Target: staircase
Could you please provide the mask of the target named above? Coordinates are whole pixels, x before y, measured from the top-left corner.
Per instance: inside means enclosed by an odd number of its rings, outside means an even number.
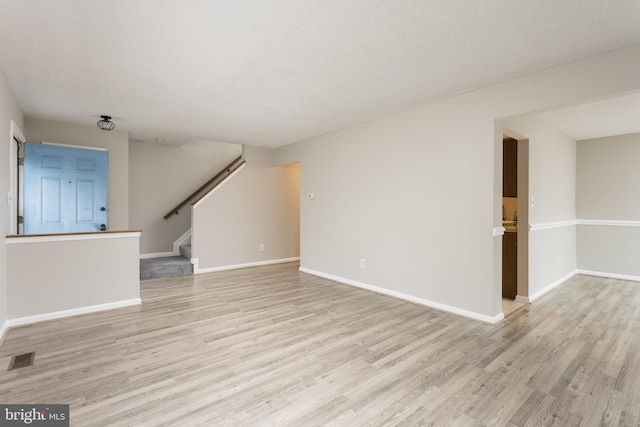
[[[189,275],[193,274],[193,266],[190,261],[191,257],[191,245],[181,245],[179,248],[181,256],[164,257],[143,259],[140,260],[140,280],[146,280],[164,277],[173,277]]]
[[[193,275],[193,264],[189,261],[192,258],[191,245],[189,244],[178,246],[180,256],[161,257],[153,258],[144,258],[140,260],[140,280],[146,280],[164,277],[172,277],[189,275]],[[167,220],[174,215],[177,215],[182,208],[190,204],[192,206],[199,201],[236,172],[242,168],[246,163],[241,154],[213,177],[176,206],[163,217]]]

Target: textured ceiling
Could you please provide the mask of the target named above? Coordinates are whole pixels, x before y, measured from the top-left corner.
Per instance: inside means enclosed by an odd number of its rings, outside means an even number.
[[[640,0],[429,0],[335,0],[331,1],[255,0],[127,0],[105,1],[83,0],[0,0],[0,64],[27,116],[91,124],[103,113],[113,116],[118,129],[129,130],[131,138],[147,141],[159,136],[176,145],[195,139],[213,140],[269,146],[279,146],[564,63],[640,42]]]
[[[555,110],[538,114],[538,116],[574,139],[579,140],[640,132],[640,92],[619,97]]]

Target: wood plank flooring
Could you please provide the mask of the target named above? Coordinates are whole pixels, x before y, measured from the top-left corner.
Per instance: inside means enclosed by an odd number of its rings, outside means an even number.
[[[578,275],[532,305],[522,308],[497,325],[488,325],[301,273],[296,263],[184,277],[151,280],[142,283],[143,305],[10,329],[0,349],[0,403],[69,403],[72,426],[192,426],[312,426],[415,425],[490,426],[580,426],[613,425],[636,426],[640,425],[640,284]],[[11,356],[36,350],[34,366],[7,371]]]
[[[502,311],[505,317],[509,316],[512,313],[521,308],[525,306],[525,303],[518,302],[511,299],[502,297]]]

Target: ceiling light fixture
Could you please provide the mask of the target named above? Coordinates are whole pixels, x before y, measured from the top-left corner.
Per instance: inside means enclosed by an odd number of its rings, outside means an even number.
[[[110,131],[114,129],[115,128],[115,124],[111,121],[111,117],[106,115],[101,115],[101,120],[97,122],[97,126],[101,129],[106,131]]]
[[[161,143],[165,141],[165,139],[160,137],[156,137],[158,138],[154,138],[154,139],[156,142]]]

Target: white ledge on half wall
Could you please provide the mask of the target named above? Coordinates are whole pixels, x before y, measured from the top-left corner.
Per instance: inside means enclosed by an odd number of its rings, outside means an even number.
[[[35,243],[56,242],[69,241],[90,240],[113,239],[117,239],[131,237],[141,237],[141,231],[137,230],[133,231],[113,231],[89,233],[51,234],[53,235],[22,235],[6,236],[5,241],[6,244],[16,244]]]

